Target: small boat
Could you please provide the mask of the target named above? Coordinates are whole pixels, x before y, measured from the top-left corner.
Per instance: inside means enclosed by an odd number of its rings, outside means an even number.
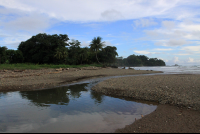
[[[173,65],[176,66],[178,66],[178,64]]]

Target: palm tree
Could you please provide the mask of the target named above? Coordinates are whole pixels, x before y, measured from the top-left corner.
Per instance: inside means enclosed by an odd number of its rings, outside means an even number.
[[[61,59],[62,57],[62,52],[60,48],[57,48],[54,56],[55,57],[58,59]]]
[[[60,59],[64,59],[68,56],[67,49],[68,48],[63,47],[65,48],[57,48],[54,56],[55,57],[60,60]]]
[[[96,58],[99,64],[100,63],[101,64],[98,59],[97,55],[98,51],[102,49],[105,45],[104,43],[106,42],[102,42],[102,38],[98,36],[97,39],[95,36],[91,43],[90,45],[89,45],[91,50],[96,53]]]

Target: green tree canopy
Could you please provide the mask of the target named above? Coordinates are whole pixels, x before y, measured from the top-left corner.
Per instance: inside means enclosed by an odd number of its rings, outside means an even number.
[[[129,57],[123,59],[118,57],[117,61],[116,63],[121,66],[164,66],[166,65],[164,61],[160,59],[154,58],[148,58],[147,56],[143,55],[134,55],[135,54],[128,56]]]
[[[96,56],[96,58],[99,64],[100,63],[101,64],[99,61],[98,56],[97,58],[97,54],[101,49],[102,51],[102,48],[106,45],[104,43],[106,42],[102,42],[102,38],[99,36],[96,38],[95,36],[93,39],[90,45],[89,45],[91,50],[94,52],[95,52]]]
[[[20,50],[23,54],[24,58],[24,62],[37,63],[43,64],[44,63],[59,63],[62,58],[61,59],[57,58],[60,56],[55,56],[55,52],[65,48],[66,46],[70,46],[69,45],[67,42],[69,39],[67,35],[66,34],[64,35],[60,34],[60,35],[55,34],[53,35],[48,35],[45,33],[41,33],[34,36],[31,37],[31,38],[24,42],[21,42],[19,46],[18,45],[18,50]],[[64,52],[62,54],[66,55]]]
[[[81,54],[80,56],[81,50],[80,44],[81,46],[81,44],[82,43],[77,40],[72,39],[70,43],[69,41],[70,47],[68,49],[68,55],[69,53],[67,63],[76,65],[79,64],[80,64],[81,60]]]
[[[23,59],[23,55],[21,51],[19,50],[7,50],[6,53],[7,58],[8,62],[12,64],[15,63],[22,63],[24,58]]]
[[[103,61],[105,65],[106,62],[106,64],[110,64],[115,62],[116,60],[116,56],[118,56],[118,53],[116,52],[117,48],[113,46],[106,46],[106,47],[102,49],[103,50],[99,52],[99,57],[101,58],[99,58],[102,63]]]
[[[127,59],[127,60],[129,64],[129,66],[141,66],[142,64],[142,63],[141,59],[137,57],[137,56],[133,54],[133,55],[128,56]]]
[[[3,63],[5,63],[7,59],[6,54],[7,47],[6,46],[2,46],[1,48],[0,46],[0,64]]]

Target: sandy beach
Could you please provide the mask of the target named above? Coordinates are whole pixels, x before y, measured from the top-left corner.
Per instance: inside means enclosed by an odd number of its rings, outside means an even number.
[[[133,119],[133,124],[130,124],[121,129],[116,130],[117,133],[122,133],[149,132],[147,133],[156,132],[168,133],[177,132],[189,132],[200,133],[200,75],[153,75],[149,76],[136,76],[119,78],[115,78],[111,79],[101,82],[91,89],[108,95],[113,95],[130,97],[139,100],[146,100],[150,101],[159,102],[159,104],[156,110],[150,114],[145,116],[138,120]],[[125,75],[139,74],[162,73],[158,71],[145,70],[123,69],[106,68],[94,67],[87,67],[83,68],[74,68],[52,69],[30,70],[0,70],[0,92],[15,91],[23,91],[42,90],[47,88],[51,88],[72,83],[79,81],[84,80],[100,77],[110,76]]]
[[[124,96],[133,98],[137,100],[144,100],[158,102],[159,104],[156,110],[152,113],[146,116],[139,120],[136,120],[132,125],[128,125],[123,129],[119,129],[115,131],[118,133],[129,133],[140,132],[145,133],[143,132],[154,133],[172,133],[176,132],[181,133],[199,133],[200,131],[200,75],[181,74],[172,75],[164,75],[142,76],[135,76],[119,78],[113,78],[99,83],[91,89],[108,95]]]
[[[20,91],[35,90],[39,90],[48,88],[52,88],[56,86],[64,85],[76,82],[82,80],[93,79],[91,78],[110,76],[125,75],[140,74],[159,73],[163,73],[159,71],[142,70],[124,69],[107,68],[95,67],[84,67],[82,68],[66,68],[50,69],[30,70],[1,70],[0,73],[0,91]]]

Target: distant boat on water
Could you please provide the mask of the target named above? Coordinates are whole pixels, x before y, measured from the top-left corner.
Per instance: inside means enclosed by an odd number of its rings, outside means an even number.
[[[176,66],[180,66],[177,64],[173,65]]]

